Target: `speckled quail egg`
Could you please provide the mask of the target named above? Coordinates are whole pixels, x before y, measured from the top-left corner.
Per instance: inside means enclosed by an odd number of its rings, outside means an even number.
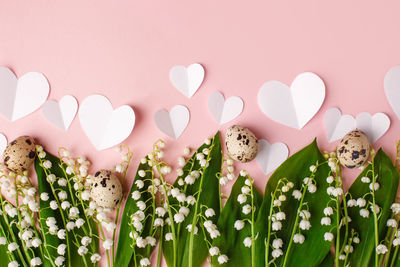
[[[248,162],[254,159],[258,152],[258,141],[255,135],[247,128],[238,125],[234,125],[227,129],[225,140],[226,145],[229,155],[235,160],[242,162]]]
[[[106,208],[114,208],[121,201],[123,194],[122,190],[122,186],[117,176],[112,172],[108,170],[101,170],[96,172],[93,179],[90,192],[91,194],[91,198],[95,201],[97,205]]]
[[[353,130],[355,131],[350,132],[343,137],[339,144],[337,148],[337,156],[339,160],[342,165],[348,168],[353,168],[362,166],[367,160],[369,156],[370,149],[370,145],[367,137],[362,131],[358,130]]]
[[[3,154],[3,161],[6,168],[13,172],[17,173],[21,173],[29,168],[33,164],[36,154],[36,150],[35,143],[34,139],[28,136],[21,136],[16,139],[8,144]]]

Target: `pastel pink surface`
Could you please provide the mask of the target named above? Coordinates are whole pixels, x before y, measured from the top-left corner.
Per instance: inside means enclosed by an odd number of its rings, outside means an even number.
[[[392,67],[400,63],[399,9],[400,2],[392,0],[383,2],[359,0],[330,2],[315,0],[291,1],[254,1],[250,2],[221,0],[185,1],[75,1],[62,2],[38,0],[34,1],[1,1],[0,9],[0,65],[9,67],[19,76],[29,71],[43,72],[51,84],[50,99],[58,100],[67,93],[75,96],[80,104],[87,95],[99,93],[108,97],[115,107],[125,104],[132,105],[136,114],[136,125],[126,143],[133,148],[135,159],[129,174],[130,184],[139,159],[151,150],[152,143],[159,138],[167,140],[168,161],[176,166],[176,158],[187,145],[195,147],[218,130],[224,131],[233,123],[249,127],[260,138],[266,139],[271,143],[280,141],[287,144],[291,154],[309,143],[316,137],[321,148],[332,150],[336,143],[328,144],[323,125],[323,112],[332,107],[339,107],[343,114],[356,115],[362,111],[387,113],[391,120],[391,128],[376,144],[375,148],[383,147],[392,157],[395,152],[395,144],[399,137],[400,124],[385,97],[383,86],[384,75]],[[326,97],[320,111],[302,130],[293,129],[273,122],[260,111],[257,104],[257,92],[265,81],[276,80],[289,84],[297,75],[306,71],[317,73],[326,83]],[[53,153],[61,146],[69,147],[74,153],[88,156],[94,165],[92,170],[110,167],[120,161],[113,149],[97,152],[82,131],[77,117],[66,133],[50,124],[39,110],[29,116],[12,123],[0,115],[0,130],[11,140],[26,133],[34,137]],[[190,100],[177,91],[169,81],[169,69],[175,65],[188,65],[196,62],[201,63],[206,69],[205,81],[195,95]],[[178,140],[169,139],[158,130],[153,120],[154,113],[161,108],[169,109],[177,103],[189,107],[191,117],[188,127]],[[240,96],[245,102],[243,112],[237,119],[220,127],[208,113],[207,104],[209,95],[216,90],[221,91],[225,97]],[[256,179],[256,185],[263,191],[267,178],[254,162],[244,165]],[[350,184],[356,175],[347,172],[346,184]]]

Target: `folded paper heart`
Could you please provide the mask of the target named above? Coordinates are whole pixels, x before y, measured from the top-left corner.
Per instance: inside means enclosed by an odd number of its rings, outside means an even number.
[[[7,139],[1,132],[0,134],[0,156],[2,156],[5,149],[6,149],[7,145]]]
[[[61,98],[59,102],[52,100],[48,100],[43,106],[42,110],[43,114],[46,118],[46,119],[59,128],[63,130],[67,130],[71,124],[76,114],[78,109],[78,105],[77,101],[72,95],[66,95]]]
[[[290,87],[285,84],[278,81],[270,81],[263,84],[258,93],[258,104],[263,113],[276,122],[298,129],[303,128],[319,110],[325,98],[325,85],[321,78],[315,74],[310,72],[306,72],[297,76]]]
[[[170,137],[174,139],[178,139],[186,128],[190,119],[190,114],[188,109],[184,106],[180,105],[175,105],[177,106],[172,107],[169,112],[163,109],[157,111],[154,116],[154,120],[156,124],[160,131],[161,131]]]
[[[208,108],[211,114],[217,123],[221,125],[230,121],[234,119],[242,113],[243,107],[243,101],[240,97],[234,96],[230,97],[225,100],[223,95],[219,92],[215,92],[210,95],[208,102]]]
[[[171,83],[173,84],[175,88],[187,97],[191,98],[199,88],[203,81],[204,77],[204,68],[199,63],[194,63],[187,67],[178,65],[171,68],[169,75]]]
[[[353,116],[349,115],[342,115],[340,110],[337,108],[331,108],[325,112],[324,119],[324,123],[327,136],[329,142],[333,142],[342,138],[349,132],[356,129],[356,121]]]
[[[126,105],[121,106],[114,110],[109,100],[105,97],[101,95],[90,95],[81,104],[78,114],[81,126],[86,135],[97,150],[102,150],[117,145],[126,139],[131,133],[135,124],[135,114],[133,110],[130,106]]]
[[[289,152],[286,144],[278,142],[279,143],[270,144],[267,140],[262,139],[258,140],[259,144],[259,151],[256,157],[257,162],[264,174],[268,174],[275,170],[279,166],[287,159]]]
[[[27,73],[18,79],[12,71],[5,67],[0,67],[0,112],[10,121],[15,121],[37,110],[47,99],[49,92],[49,84],[43,74],[36,72],[31,72]]]
[[[387,99],[398,118],[400,119],[400,66],[396,66],[392,68],[386,73],[384,80],[384,88]]]
[[[324,124],[329,143],[340,139],[344,137],[347,133],[356,129],[363,131],[369,139],[370,143],[374,143],[386,133],[390,126],[390,119],[386,114],[382,113],[376,113],[373,115],[367,112],[363,112],[358,114],[356,118],[347,114],[343,116],[338,108],[331,108],[325,112],[324,119]]]

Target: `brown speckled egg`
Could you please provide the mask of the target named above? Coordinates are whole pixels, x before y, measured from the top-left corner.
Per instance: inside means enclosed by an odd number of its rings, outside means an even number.
[[[5,166],[11,171],[17,173],[21,173],[29,168],[33,164],[36,154],[36,150],[35,143],[34,139],[28,136],[22,136],[9,143],[5,150],[3,154],[3,161]]]
[[[363,132],[358,130],[354,130],[343,137],[339,144],[337,148],[337,156],[339,160],[342,165],[348,168],[353,168],[362,166],[367,160],[369,156],[370,149],[370,145],[367,136]]]
[[[112,172],[108,170],[101,170],[96,172],[93,179],[91,186],[91,198],[95,201],[97,205],[106,208],[114,208],[121,201],[123,193],[122,190],[122,186],[117,176]]]
[[[248,162],[254,159],[258,152],[258,141],[255,135],[247,128],[237,125],[233,125],[227,130],[225,140],[226,145],[229,155],[235,160],[242,162]]]

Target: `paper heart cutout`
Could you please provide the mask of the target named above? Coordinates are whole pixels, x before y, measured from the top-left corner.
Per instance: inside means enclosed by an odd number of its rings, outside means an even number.
[[[2,156],[7,146],[7,140],[6,136],[1,133],[0,134],[0,156]]]
[[[325,112],[324,119],[324,123],[329,143],[338,140],[345,136],[347,133],[353,130],[357,127],[356,121],[353,116],[349,115],[342,115],[340,110],[337,108],[331,108]]]
[[[356,129],[363,131],[369,139],[370,143],[374,143],[386,133],[390,126],[390,119],[386,114],[382,113],[376,113],[373,115],[367,112],[363,112],[358,114],[356,118],[350,115],[341,115],[339,108],[332,108],[327,110],[324,116],[324,123],[329,143],[335,141],[344,137],[347,133]]]
[[[388,116],[386,114],[382,113],[376,113],[373,115],[367,112],[363,112],[359,114],[358,114],[356,119],[357,123],[357,129],[358,129],[365,133],[369,140],[371,144],[375,143],[378,139],[384,135],[389,128],[390,126],[390,120]]]
[[[102,150],[117,145],[127,138],[131,133],[135,124],[135,114],[133,110],[130,106],[126,105],[121,106],[116,109],[113,109],[112,105],[108,99],[101,95],[90,95],[81,104],[78,114],[81,126],[86,135],[97,150]]]
[[[187,67],[179,65],[171,68],[169,75],[171,83],[183,94],[187,97],[191,98],[199,88],[203,81],[205,72],[203,66],[197,63],[193,63]]]
[[[5,67],[0,67],[0,112],[10,121],[15,121],[37,110],[47,99],[49,92],[49,85],[47,80],[42,73],[32,72],[27,73],[18,79],[12,71]]]
[[[42,110],[43,114],[46,118],[46,119],[59,128],[65,131],[68,129],[76,115],[78,109],[78,105],[77,101],[72,95],[66,95],[61,98],[59,102],[53,100],[49,100],[43,105]]]
[[[319,110],[325,98],[325,85],[321,78],[315,74],[310,72],[306,72],[300,74],[295,78],[290,87],[285,84],[278,81],[270,81],[263,84],[260,89],[258,95],[258,104],[263,113],[276,122],[298,129],[303,128],[308,122]]]
[[[264,174],[268,174],[273,171],[283,163],[287,159],[289,152],[288,148],[287,148],[286,144],[280,142],[272,144],[270,144],[267,140],[263,139],[259,139],[259,151],[256,157],[257,162]]]
[[[387,99],[398,118],[400,119],[400,66],[395,66],[386,73],[384,80],[384,88]]]
[[[210,95],[208,102],[208,108],[215,121],[221,125],[230,121],[234,119],[242,113],[243,107],[243,101],[240,97],[234,96],[230,97],[225,100],[224,96],[219,92],[215,92]]]
[[[160,131],[161,131],[170,137],[176,139],[178,139],[186,128],[190,119],[190,114],[188,109],[184,106],[180,105],[175,105],[177,106],[172,107],[169,112],[164,109],[159,110],[155,113],[154,118],[156,124]]]

